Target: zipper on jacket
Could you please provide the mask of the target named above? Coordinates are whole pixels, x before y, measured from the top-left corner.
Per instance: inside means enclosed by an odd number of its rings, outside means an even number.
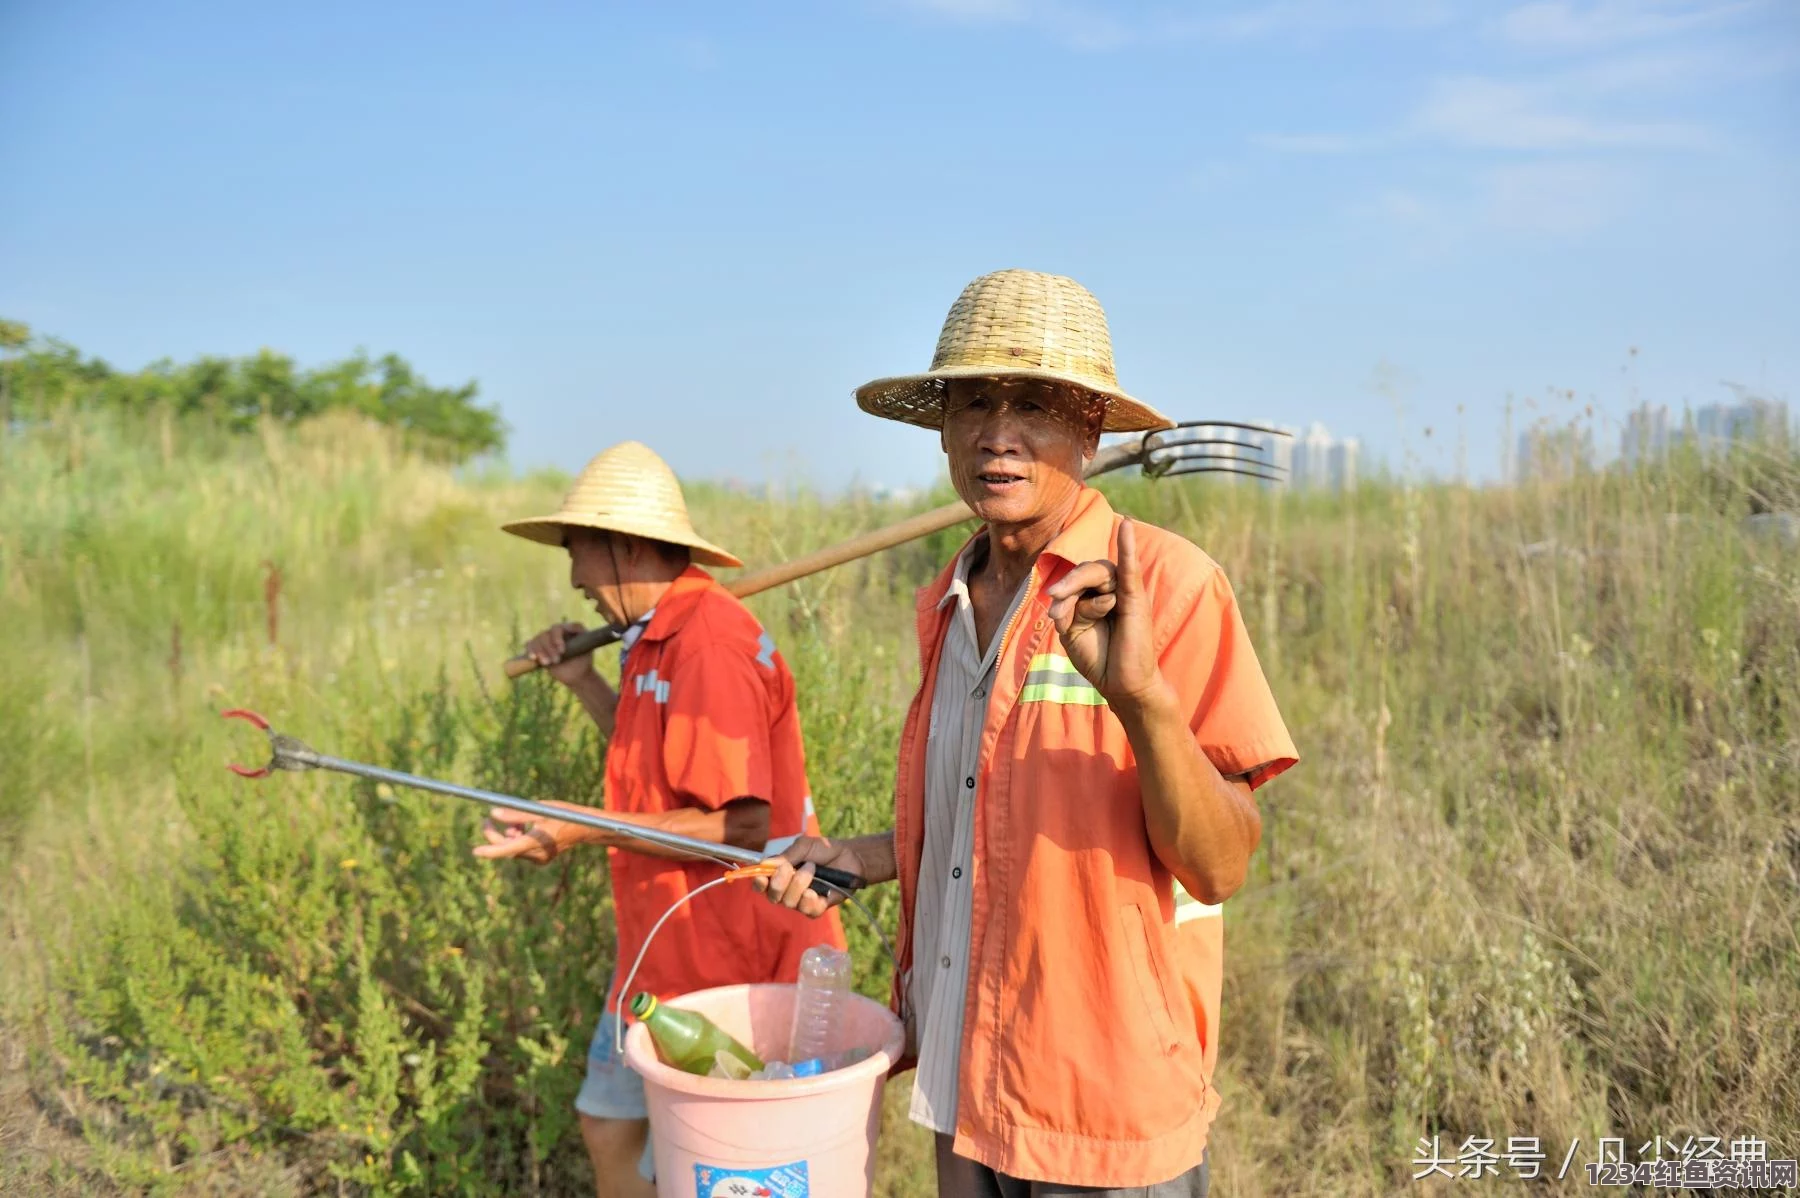
[[[1026,593],[1014,610],[1002,635],[997,662],[1003,662],[1009,647],[1011,635],[1026,609],[1030,606],[1034,597],[1037,572],[1035,563],[1025,583]]]

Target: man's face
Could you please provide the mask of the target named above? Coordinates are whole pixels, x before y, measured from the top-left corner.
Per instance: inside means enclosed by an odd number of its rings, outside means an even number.
[[[582,592],[609,622],[617,623],[621,621],[619,589],[621,569],[626,568],[627,546],[615,546],[609,534],[595,530],[570,527],[565,530],[564,545],[569,554],[571,563],[570,576],[572,587]]]
[[[954,488],[982,521],[995,525],[1023,525],[1060,510],[1080,487],[1085,464],[1097,448],[1104,413],[1097,402],[1043,382],[1022,379],[970,380],[950,380],[946,387],[946,417],[941,436]]]

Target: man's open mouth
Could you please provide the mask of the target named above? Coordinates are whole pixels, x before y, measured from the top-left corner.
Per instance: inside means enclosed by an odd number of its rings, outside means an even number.
[[[1007,487],[1024,481],[1024,475],[1003,471],[991,471],[978,474],[978,480],[988,487],[999,488]]]

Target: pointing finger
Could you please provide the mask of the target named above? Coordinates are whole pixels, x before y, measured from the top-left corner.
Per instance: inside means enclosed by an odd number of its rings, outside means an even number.
[[[1141,577],[1136,550],[1134,521],[1126,517],[1122,522],[1118,534],[1117,550],[1118,560],[1118,589],[1121,594],[1135,599],[1141,590]]]

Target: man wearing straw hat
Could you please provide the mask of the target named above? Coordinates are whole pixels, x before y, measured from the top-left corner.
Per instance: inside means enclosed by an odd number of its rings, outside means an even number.
[[[625,441],[591,460],[556,514],[506,524],[505,531],[568,550],[571,581],[612,624],[629,629],[622,640],[620,685],[616,692],[594,668],[591,654],[563,662],[564,641],[583,630],[574,622],[554,625],[530,641],[526,651],[574,693],[608,739],[603,808],[609,817],[702,839],[771,851],[819,830],[809,794],[793,677],[773,641],[748,610],[696,563],[740,567],[740,560],[695,533],[675,474],[649,447]],[[715,887],[676,910],[649,944],[634,985],[661,998],[730,984],[793,981],[803,952],[813,944],[845,945],[840,925],[822,926]],[[574,844],[604,844],[608,850],[617,929],[616,962],[635,960],[656,920],[699,885],[721,875],[720,866],[581,826],[494,808],[476,856],[546,862]],[[587,1077],[576,1102],[600,1197],[649,1195],[652,1171],[643,1085],[615,1050],[612,1018],[602,1013],[590,1048]],[[619,1001],[616,973],[603,1012]]]
[[[1104,314],[1092,295],[1069,278],[1005,270],[973,281],[950,310],[929,373],[870,382],[855,393],[864,411],[939,431],[953,485],[985,524],[917,600],[922,679],[901,734],[893,830],[847,841],[801,838],[765,887],[772,899],[811,914],[828,908],[806,888],[815,864],[851,869],[872,882],[898,879],[902,893],[896,1006],[912,1015],[913,1118],[936,1132],[940,1196],[1001,1198],[1095,1192],[1190,1198],[1208,1191],[1207,1134],[1220,1102],[1211,1080],[1218,1047],[1223,902],[1242,885],[1262,827],[1252,792],[1298,760],[1220,567],[1176,534],[1122,518],[1081,479],[1103,433],[1168,428],[1165,417],[1118,389]]]

